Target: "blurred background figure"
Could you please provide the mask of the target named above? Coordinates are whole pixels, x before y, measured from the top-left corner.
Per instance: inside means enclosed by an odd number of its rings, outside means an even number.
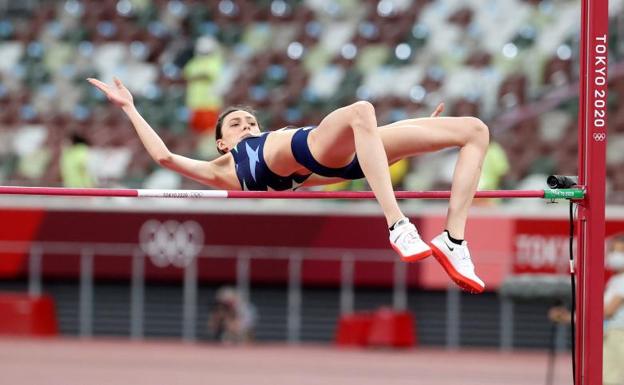
[[[615,273],[606,283],[604,300],[605,304],[604,312],[605,322],[603,359],[604,363],[603,383],[606,385],[620,385],[624,383],[624,344],[624,234],[621,234],[613,239],[610,247],[605,259],[606,267]]]
[[[491,138],[489,146],[482,167],[482,171],[479,182],[478,190],[496,190],[501,189],[503,179],[510,169],[508,158],[504,148],[496,141]],[[476,199],[475,203],[479,205],[494,205],[500,203],[501,199]]]
[[[24,183],[31,183],[45,178],[46,174],[52,163],[53,151],[49,148],[48,144],[51,138],[43,125],[25,125],[16,131],[13,137],[12,143],[15,155],[17,159],[15,163],[16,167],[16,179],[20,180]]]
[[[548,318],[554,323],[565,324],[569,324],[571,315],[567,307],[563,305],[556,305],[558,306],[551,307],[548,312]]]
[[[96,186],[94,178],[90,170],[89,163],[90,153],[88,141],[81,135],[77,133],[72,133],[68,142],[62,149],[60,161],[60,167],[62,182],[64,187],[82,188],[90,188]]]
[[[603,356],[603,385],[620,385],[624,383],[624,342],[624,233],[616,236],[611,240],[605,259],[605,266],[608,273],[613,274],[608,280],[605,287],[604,302],[604,316],[605,322]],[[556,323],[569,324],[571,320],[570,310],[563,306],[557,306],[549,309],[548,316],[551,321]]]
[[[498,142],[491,140],[487,152],[482,169],[482,174],[479,183],[479,190],[495,190],[500,188],[503,178],[510,168],[507,156],[505,150]]]
[[[219,341],[226,343],[243,343],[252,341],[257,317],[257,313],[255,307],[243,298],[234,288],[228,287],[222,287],[217,291],[216,298],[216,303],[209,316],[209,329],[213,336]]]
[[[190,125],[192,129],[199,133],[207,133],[214,129],[218,115],[223,103],[222,97],[217,92],[216,85],[223,70],[223,57],[218,42],[211,36],[202,36],[197,39],[195,46],[195,56],[186,63],[183,72],[187,85],[186,103],[191,112]]]

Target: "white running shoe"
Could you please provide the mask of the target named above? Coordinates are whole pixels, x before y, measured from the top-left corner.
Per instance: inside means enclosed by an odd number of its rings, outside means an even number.
[[[442,266],[453,281],[464,290],[474,293],[480,293],[484,291],[485,285],[483,281],[475,274],[474,267],[468,248],[467,242],[464,240],[460,246],[450,241],[446,232],[444,232],[431,240],[431,246],[434,256]]]
[[[401,260],[405,262],[414,262],[426,258],[432,254],[432,250],[421,238],[416,228],[406,217],[397,222],[397,223],[392,231],[391,229],[389,238],[392,248],[401,256]]]

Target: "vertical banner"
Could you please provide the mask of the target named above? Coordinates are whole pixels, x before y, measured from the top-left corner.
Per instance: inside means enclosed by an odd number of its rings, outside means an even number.
[[[583,0],[581,17],[579,125],[579,184],[586,187],[587,194],[578,211],[578,235],[576,272],[578,281],[577,294],[577,325],[575,362],[576,366],[576,385],[602,384],[603,302],[604,277],[605,205],[607,114],[608,0]]]

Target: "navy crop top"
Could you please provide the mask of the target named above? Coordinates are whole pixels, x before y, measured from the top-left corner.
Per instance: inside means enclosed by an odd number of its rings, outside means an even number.
[[[241,140],[231,151],[234,158],[237,176],[242,190],[259,191],[265,191],[272,190],[279,191],[295,189],[307,179],[310,175],[305,175],[293,174],[289,176],[280,176],[271,171],[264,160],[264,145],[269,132],[265,132],[258,136],[250,136]]]

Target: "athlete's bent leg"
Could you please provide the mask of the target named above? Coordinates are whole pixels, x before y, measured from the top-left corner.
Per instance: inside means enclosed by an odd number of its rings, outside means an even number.
[[[308,143],[311,153],[318,162],[328,167],[340,167],[350,162],[355,154],[357,154],[361,168],[383,211],[389,227],[403,217],[395,197],[391,182],[387,161],[387,157],[378,131],[374,108],[369,102],[361,101],[330,113],[309,136]]]
[[[466,290],[479,293],[484,290],[485,284],[475,273],[467,243],[463,238],[469,208],[477,186],[482,164],[489,142],[488,128],[477,118],[436,118],[434,119],[415,119],[402,121],[380,128],[384,145],[390,163],[402,158],[425,152],[435,151],[443,148],[457,146],[461,148],[455,168],[446,224],[448,233],[444,232],[433,239],[431,245],[436,258],[455,283]]]
[[[328,167],[341,167],[350,162],[356,152],[362,170],[384,213],[388,226],[391,230],[390,237],[391,244],[404,260],[412,261],[424,258],[431,255],[431,250],[421,239],[415,227],[407,220],[402,220],[404,216],[399,207],[392,187],[385,149],[377,125],[374,107],[368,102],[361,101],[335,111],[328,115],[308,137],[308,143],[311,153],[318,162]]]
[[[469,209],[479,182],[483,162],[489,143],[489,131],[487,126],[478,119],[471,119],[468,128],[468,141],[461,147],[454,170],[446,224],[446,228],[453,237],[459,239],[464,239],[464,231]]]
[[[400,159],[426,152],[430,152],[450,147],[461,147],[455,168],[451,190],[446,226],[452,237],[463,240],[468,211],[476,190],[481,172],[481,168],[489,142],[489,132],[487,127],[480,119],[469,117],[443,117],[439,118],[408,119],[380,127],[380,133],[390,164]]]

